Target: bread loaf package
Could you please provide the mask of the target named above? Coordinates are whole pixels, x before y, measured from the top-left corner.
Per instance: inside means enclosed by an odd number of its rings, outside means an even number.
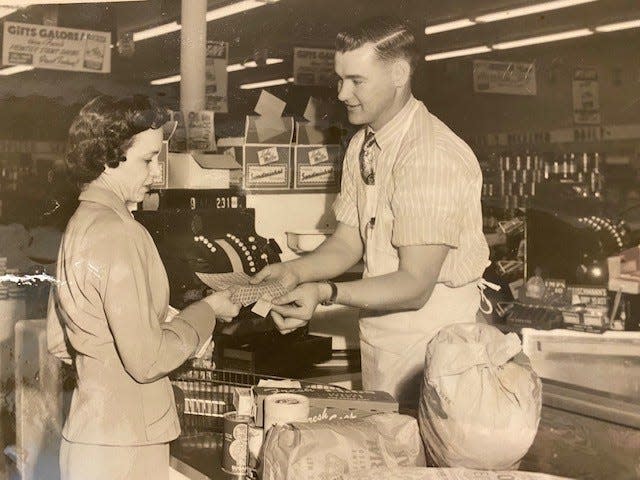
[[[384,413],[361,418],[316,422],[318,423],[296,423],[274,426],[270,430],[263,446],[262,480],[326,480],[333,477],[379,467],[424,466],[425,462],[423,447],[421,443],[417,422],[413,417],[392,413]]]

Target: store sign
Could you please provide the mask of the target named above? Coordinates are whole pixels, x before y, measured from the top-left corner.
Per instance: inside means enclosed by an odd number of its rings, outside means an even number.
[[[334,58],[335,54],[335,50],[331,49],[310,48],[294,47],[293,74],[295,85],[318,86],[332,86],[335,82]]]
[[[597,72],[595,69],[578,69],[575,70],[572,84],[574,123],[585,125],[599,125],[601,122],[601,117],[599,101],[599,86]]]
[[[478,93],[506,94],[515,95],[528,95],[533,96],[537,94],[536,73],[535,64],[529,63],[507,62],[474,60],[473,65],[473,75],[474,91]]]
[[[221,41],[215,41],[207,40],[206,61],[206,72],[205,97],[206,109],[215,112],[228,113],[228,98],[227,94],[228,86],[228,75],[226,70],[228,62],[228,43]]]
[[[4,65],[31,65],[37,68],[100,73],[109,73],[111,66],[111,53],[110,49],[111,33],[40,25],[11,22],[4,22],[4,31],[2,49],[2,61]]]

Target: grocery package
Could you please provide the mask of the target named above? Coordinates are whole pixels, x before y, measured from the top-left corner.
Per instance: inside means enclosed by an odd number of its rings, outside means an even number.
[[[393,413],[383,413],[355,419],[325,421],[314,423],[295,423],[284,425],[277,425],[271,428],[263,445],[262,480],[326,480],[333,477],[378,467],[425,466],[424,452],[420,439],[418,425],[414,418]]]
[[[442,329],[427,345],[424,376],[419,407],[419,424],[429,463],[441,467],[462,467],[492,470],[515,470],[533,442],[536,435],[541,413],[541,381],[531,368],[528,358],[523,354],[519,338],[513,333],[505,335],[493,326],[477,323],[451,325]]]
[[[269,396],[275,394],[286,394],[303,395],[309,399],[309,421],[318,421],[334,419],[354,418],[371,415],[373,413],[393,413],[398,411],[398,403],[389,393],[380,391],[366,391],[331,389],[326,390],[306,387],[296,388],[287,388],[267,386],[256,386],[253,390],[257,407],[256,414],[256,426],[264,427],[264,413],[265,399]]]
[[[439,480],[562,480],[565,478],[546,474],[520,471],[485,471],[473,470],[462,468],[431,468],[409,467],[401,467],[399,468],[380,468],[332,477],[328,477],[327,480]]]

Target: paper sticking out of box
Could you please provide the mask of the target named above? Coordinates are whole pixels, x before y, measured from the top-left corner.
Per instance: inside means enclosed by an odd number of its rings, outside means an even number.
[[[236,387],[233,391],[233,404],[235,408],[238,415],[254,416],[255,412],[255,405],[251,388],[246,388]]]
[[[316,123],[326,118],[326,108],[324,108],[323,103],[319,100],[314,97],[310,97],[309,99],[303,115],[305,119],[312,123]]]
[[[286,106],[286,102],[280,99],[274,95],[264,90],[262,90],[255,108],[254,111],[264,118],[280,118]]]

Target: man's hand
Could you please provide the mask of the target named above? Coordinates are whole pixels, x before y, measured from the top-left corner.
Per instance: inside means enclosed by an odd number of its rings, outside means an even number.
[[[275,324],[280,333],[284,335],[290,333],[299,328],[303,327],[307,325],[308,321],[292,318],[285,318],[281,315],[272,309],[270,313]]]
[[[272,300],[272,310],[284,317],[290,319],[296,319],[309,321],[318,305],[323,299],[321,297],[320,284],[316,283],[308,283],[299,286],[290,292],[282,296]]]
[[[271,281],[278,280],[287,290],[291,290],[298,286],[300,282],[300,280],[296,272],[285,262],[281,263],[276,263],[268,265],[249,280],[250,284],[256,285],[264,281]]]

